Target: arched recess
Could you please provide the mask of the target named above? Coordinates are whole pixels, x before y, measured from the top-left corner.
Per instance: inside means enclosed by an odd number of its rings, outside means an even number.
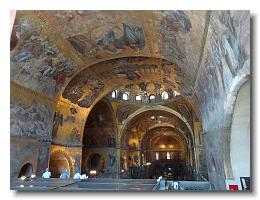
[[[195,144],[193,132],[187,120],[183,118],[181,114],[176,111],[164,106],[146,106],[138,110],[133,113],[124,121],[120,134],[121,152],[120,150],[121,157],[125,158],[129,158],[128,163],[124,159],[121,164],[121,170],[125,171],[127,163],[131,168],[129,168],[130,172],[143,164],[146,164],[146,162],[142,162],[143,158],[147,155],[143,155],[144,153],[142,146],[142,144],[140,148],[140,141],[145,141],[145,135],[153,129],[167,128],[176,131],[182,137],[182,141],[186,144],[187,157],[186,155],[188,165],[186,165],[187,167],[186,179],[188,176],[190,181],[192,178],[192,174],[197,171],[197,163],[195,149]],[[135,140],[131,138],[134,133],[135,135]],[[136,177],[134,172],[132,177]],[[146,178],[151,178],[150,176]]]
[[[164,136],[168,137],[169,136],[174,138],[174,140],[178,141],[179,144],[181,144],[187,153],[191,140],[190,142],[190,138],[188,142],[188,140],[186,136],[185,136],[176,129],[172,127],[162,126],[157,126],[159,127],[149,129],[144,136],[141,141],[141,150],[143,151],[147,150],[148,146],[153,144],[150,144],[146,143],[150,140],[151,140],[150,142],[154,143],[158,142],[163,138],[157,137],[160,136]],[[174,147],[169,147],[168,150],[172,150],[170,149]],[[163,148],[167,149],[167,145]],[[158,138],[155,138],[156,137]]]
[[[230,156],[233,178],[237,183],[240,183],[240,177],[250,177],[250,139],[250,83],[248,80],[240,89],[238,92],[236,101],[234,109],[233,118],[231,127],[230,144]]]
[[[183,140],[185,140],[186,144],[190,145],[187,147],[191,148],[192,145],[193,147],[192,143],[192,139],[188,136],[190,135],[184,132],[184,131],[177,127],[176,127],[173,125],[169,123],[162,123],[160,124],[156,124],[150,127],[147,132],[148,132],[156,128],[161,128],[165,127],[170,128],[179,133],[182,138],[183,136]]]
[[[24,164],[26,165],[23,165],[19,173],[18,178],[20,178],[24,176],[28,178],[29,176],[30,178],[33,172],[33,168],[32,164],[28,163]]]
[[[86,121],[84,130],[83,139],[83,146],[87,148],[92,148],[111,147],[115,147],[116,143],[116,131],[115,118],[113,110],[109,102],[104,101],[106,100],[100,100],[94,107],[91,111]]]
[[[197,116],[200,118],[198,107],[197,97],[194,92],[193,88],[188,79],[183,75],[184,73],[177,65],[162,58],[139,56],[132,56],[130,57],[121,57],[96,63],[81,69],[71,77],[69,82],[63,87],[57,98],[57,106],[60,102],[64,102],[69,106],[75,104],[74,106],[81,107],[82,119],[82,123],[84,124],[90,112],[97,103],[110,92],[114,90],[132,83],[149,82],[157,83],[163,85],[168,89],[172,89],[183,95],[186,100],[190,102]],[[189,88],[190,95],[187,94],[186,89]],[[181,76],[181,80],[176,80]],[[184,87],[186,90],[182,91]]]
[[[163,85],[168,89],[171,89],[183,95],[184,99],[191,102],[193,108],[198,108],[197,99],[192,86],[182,71],[177,65],[162,58],[138,56],[131,57],[122,57],[104,61],[88,66],[74,74],[65,87],[64,85],[62,92],[57,99],[57,111],[61,110],[65,110],[65,106],[69,108],[73,106],[77,107],[80,114],[79,118],[76,118],[78,125],[82,127],[79,131],[84,142],[84,136],[89,135],[84,133],[84,126],[87,122],[92,111],[102,98],[112,91],[114,90],[132,83],[137,84],[141,82],[141,81],[157,83]],[[185,118],[181,114],[176,112],[175,114],[186,124],[191,133],[192,129]],[[182,91],[183,88],[190,89],[189,95],[184,91]],[[66,131],[64,128],[60,133],[61,134]],[[84,162],[84,156],[82,156],[82,162]],[[181,76],[181,80],[177,79]],[[195,113],[198,109],[194,109]],[[170,110],[172,109],[166,108],[166,109]]]
[[[232,125],[234,118],[234,114],[236,105],[238,101],[238,96],[241,89],[243,87],[246,85],[249,87],[247,91],[247,101],[247,105],[244,106],[249,106],[249,110],[248,108],[249,114],[250,112],[250,81],[248,73],[246,73],[242,76],[238,77],[236,81],[234,81],[235,83],[231,88],[229,95],[228,95],[225,107],[226,112],[225,117],[223,135],[223,139],[224,143],[223,148],[223,160],[224,164],[225,178],[228,179],[232,179],[235,177],[234,176],[231,163],[231,159],[230,152],[231,154],[230,147],[231,141]],[[249,115],[248,119],[250,120],[250,114]]]
[[[151,178],[160,176],[165,173],[172,177],[173,179],[178,180],[193,180],[193,171],[195,170],[195,166],[192,166],[194,162],[193,158],[194,158],[195,151],[190,151],[189,147],[191,142],[192,142],[190,138],[188,143],[186,136],[179,132],[176,128],[170,127],[160,126],[162,127],[156,127],[149,130],[142,139],[141,146],[141,154],[144,154],[145,161],[144,164],[151,163],[150,176]]]
[[[54,178],[59,178],[62,171],[63,172],[64,170],[68,170],[69,177],[73,175],[73,168],[72,163],[70,158],[65,152],[61,151],[55,151],[51,153],[50,158],[49,165],[49,169],[52,175],[51,177]]]
[[[95,167],[97,171],[97,177],[109,177],[112,173],[114,178],[116,171],[114,166],[115,162],[109,162],[111,158],[111,160],[115,158],[114,152],[116,152],[116,148],[117,128],[115,122],[115,115],[112,106],[108,100],[104,98],[96,104],[90,112],[86,121],[83,134],[83,138],[82,145],[83,143],[82,154],[82,164],[81,162],[82,173],[89,173],[92,167],[91,162],[96,160],[99,164]]]
[[[146,112],[164,112],[172,115],[175,117],[176,117],[182,121],[185,125],[189,132],[186,134],[189,134],[193,142],[195,142],[194,139],[194,135],[191,127],[187,120],[178,112],[165,106],[158,105],[156,106],[145,106],[137,110],[130,115],[125,121],[122,128],[121,127],[121,132],[119,133],[121,144],[122,142],[122,140],[128,129],[129,124],[131,124],[135,118],[136,118],[140,115]],[[156,125],[156,124],[153,126],[159,126],[158,124]]]
[[[105,165],[105,161],[103,157],[101,157],[103,156],[97,153],[92,153],[94,154],[91,154],[87,160],[87,165],[86,165],[84,170],[87,172],[89,172],[91,170],[97,170],[95,171],[100,172],[104,171]]]

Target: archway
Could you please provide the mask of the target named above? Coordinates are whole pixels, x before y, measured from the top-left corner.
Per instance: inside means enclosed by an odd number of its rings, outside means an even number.
[[[102,61],[80,71],[72,77],[70,81],[65,87],[61,95],[58,100],[63,106],[58,109],[64,110],[64,106],[69,106],[74,105],[81,110],[81,115],[77,123],[85,123],[84,130],[82,129],[83,134],[82,167],[84,169],[87,157],[92,153],[97,152],[104,156],[105,160],[109,163],[108,158],[110,156],[113,161],[113,157],[118,156],[116,150],[110,155],[96,150],[102,148],[104,152],[105,148],[114,148],[114,141],[112,134],[106,134],[107,129],[102,128],[103,124],[97,125],[100,120],[96,117],[104,115],[99,113],[98,107],[103,107],[102,112],[107,112],[109,106],[104,106],[105,102],[103,100],[105,96],[111,92],[111,97],[113,99],[119,99],[129,104],[134,98],[134,104],[136,103],[160,106],[159,104],[166,103],[170,104],[176,99],[183,99],[183,105],[189,102],[188,109],[178,108],[184,112],[177,112],[173,109],[164,107],[166,109],[176,113],[176,116],[185,123],[188,130],[193,138],[192,129],[186,118],[185,113],[189,115],[190,121],[193,120],[190,112],[197,112],[198,107],[197,98],[191,85],[188,79],[184,76],[182,71],[177,64],[168,61],[162,58],[139,56],[134,57],[123,57]],[[149,102],[149,95],[155,95],[155,102]],[[111,141],[109,146],[103,142],[98,141],[108,141],[107,138]],[[135,98],[137,94],[141,94],[141,101]],[[164,98],[161,96],[167,91],[168,96]],[[123,94],[128,94],[128,98],[123,98]],[[111,130],[114,122],[109,123]],[[85,141],[92,141],[93,145]],[[115,115],[109,112],[110,117]],[[119,141],[122,134],[119,132]],[[111,167],[112,173],[116,170]],[[93,119],[97,119],[96,123]],[[99,134],[91,134],[95,132]],[[180,78],[181,76],[181,80],[176,80]],[[116,90],[118,92],[112,92]]]
[[[58,152],[53,152],[50,157],[49,168],[50,171],[52,175],[50,176],[53,178],[59,178],[61,173],[65,170],[67,169],[68,171],[69,176],[71,175],[72,171],[72,167],[71,162],[69,158],[65,153],[57,151]]]
[[[197,171],[196,165],[199,160],[196,160],[195,151],[194,136],[187,121],[177,112],[164,106],[159,106],[155,108],[151,107],[144,107],[147,109],[141,109],[136,111],[128,117],[124,124],[120,134],[121,146],[120,153],[122,157],[128,158],[127,167],[125,167],[126,162],[121,162],[120,170],[128,169],[128,177],[135,178],[155,178],[161,175],[165,172],[167,173],[166,167],[174,171],[171,178],[175,178],[177,180],[194,180],[194,175]],[[162,149],[152,149],[157,145],[153,142],[159,142],[165,138],[163,137],[169,137],[168,140],[173,142],[169,147]],[[173,150],[173,146],[180,147],[179,152],[178,149]],[[158,154],[158,160],[156,160],[156,151]],[[126,178],[123,174],[121,177]]]
[[[250,163],[250,81],[247,81],[240,89],[238,92],[236,102],[234,108],[233,118],[231,127],[230,146],[230,156],[233,175],[234,181],[238,184],[240,189],[242,189],[241,180],[240,182],[240,177],[247,177],[250,181],[250,165],[247,163]]]
[[[177,180],[193,180],[194,177],[192,176],[193,170],[191,159],[193,156],[194,152],[191,153],[189,150],[189,146],[191,142],[189,138],[187,139],[184,135],[174,128],[170,127],[157,127],[148,131],[145,136],[142,140],[142,151],[145,156],[145,164],[150,163],[149,168],[150,168],[149,173],[150,178],[157,178],[162,175],[168,179]]]
[[[88,173],[92,170],[97,170],[97,177],[111,177],[109,178],[115,177],[117,172],[115,169],[115,164],[114,160],[116,151],[116,134],[115,117],[112,109],[110,103],[103,99],[96,104],[91,111],[86,121],[84,129],[83,138],[82,161],[82,173]]]
[[[103,172],[104,174],[105,163],[104,159],[100,154],[96,153],[93,154],[88,158],[87,163],[87,169],[84,170],[87,172],[88,172],[92,170],[97,171],[98,175],[102,174]]]
[[[20,178],[24,176],[28,178],[29,176],[30,178],[33,172],[33,168],[32,164],[28,163],[24,164],[26,165],[22,165],[24,166],[22,167],[18,176],[18,178]]]

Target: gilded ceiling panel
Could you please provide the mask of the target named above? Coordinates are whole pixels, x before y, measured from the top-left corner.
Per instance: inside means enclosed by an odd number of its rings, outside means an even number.
[[[33,22],[30,17],[27,18],[25,17],[21,19],[18,18],[15,22],[15,35],[20,41],[19,45],[15,46],[14,50],[11,53],[11,80],[19,84],[50,97],[55,97],[61,88],[65,83],[67,78],[71,77],[75,71],[79,66],[73,62],[68,58],[58,49],[56,45],[50,42],[49,38],[43,31],[41,27],[36,25],[34,20]]]

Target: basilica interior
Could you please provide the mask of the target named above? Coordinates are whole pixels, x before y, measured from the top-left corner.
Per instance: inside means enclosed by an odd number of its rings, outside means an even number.
[[[85,174],[92,180],[102,181],[125,180],[155,181],[159,178],[182,182],[209,182],[213,190],[250,190],[250,26],[250,11],[126,11],[52,11],[17,11],[14,16],[10,45],[10,78],[11,82],[10,107],[10,137],[11,155],[10,166],[11,188],[16,189],[16,184],[21,177],[31,177],[33,173],[39,180],[47,167],[51,173],[51,180],[57,181],[62,171],[67,170],[71,180],[75,173]]]

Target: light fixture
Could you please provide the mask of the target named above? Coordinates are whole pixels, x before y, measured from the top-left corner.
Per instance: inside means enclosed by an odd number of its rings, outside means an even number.
[[[148,166],[152,164],[149,162],[145,164]]]
[[[159,118],[162,118],[164,116],[159,116]]]
[[[92,175],[96,175],[97,171],[95,170],[91,170],[90,173]]]
[[[23,186],[25,185],[20,185],[21,188],[25,187]]]
[[[161,123],[160,119],[158,122],[159,123]]]
[[[31,178],[35,178],[36,176],[37,175],[33,174],[32,173]]]
[[[161,148],[165,148],[165,145],[163,144],[162,143]]]
[[[121,172],[123,173],[124,171],[122,168]]]
[[[153,116],[151,116],[151,119],[155,119],[155,117]]]
[[[173,148],[173,145],[168,146],[171,148]]]
[[[26,178],[26,176],[22,176],[21,179],[23,182]]]

